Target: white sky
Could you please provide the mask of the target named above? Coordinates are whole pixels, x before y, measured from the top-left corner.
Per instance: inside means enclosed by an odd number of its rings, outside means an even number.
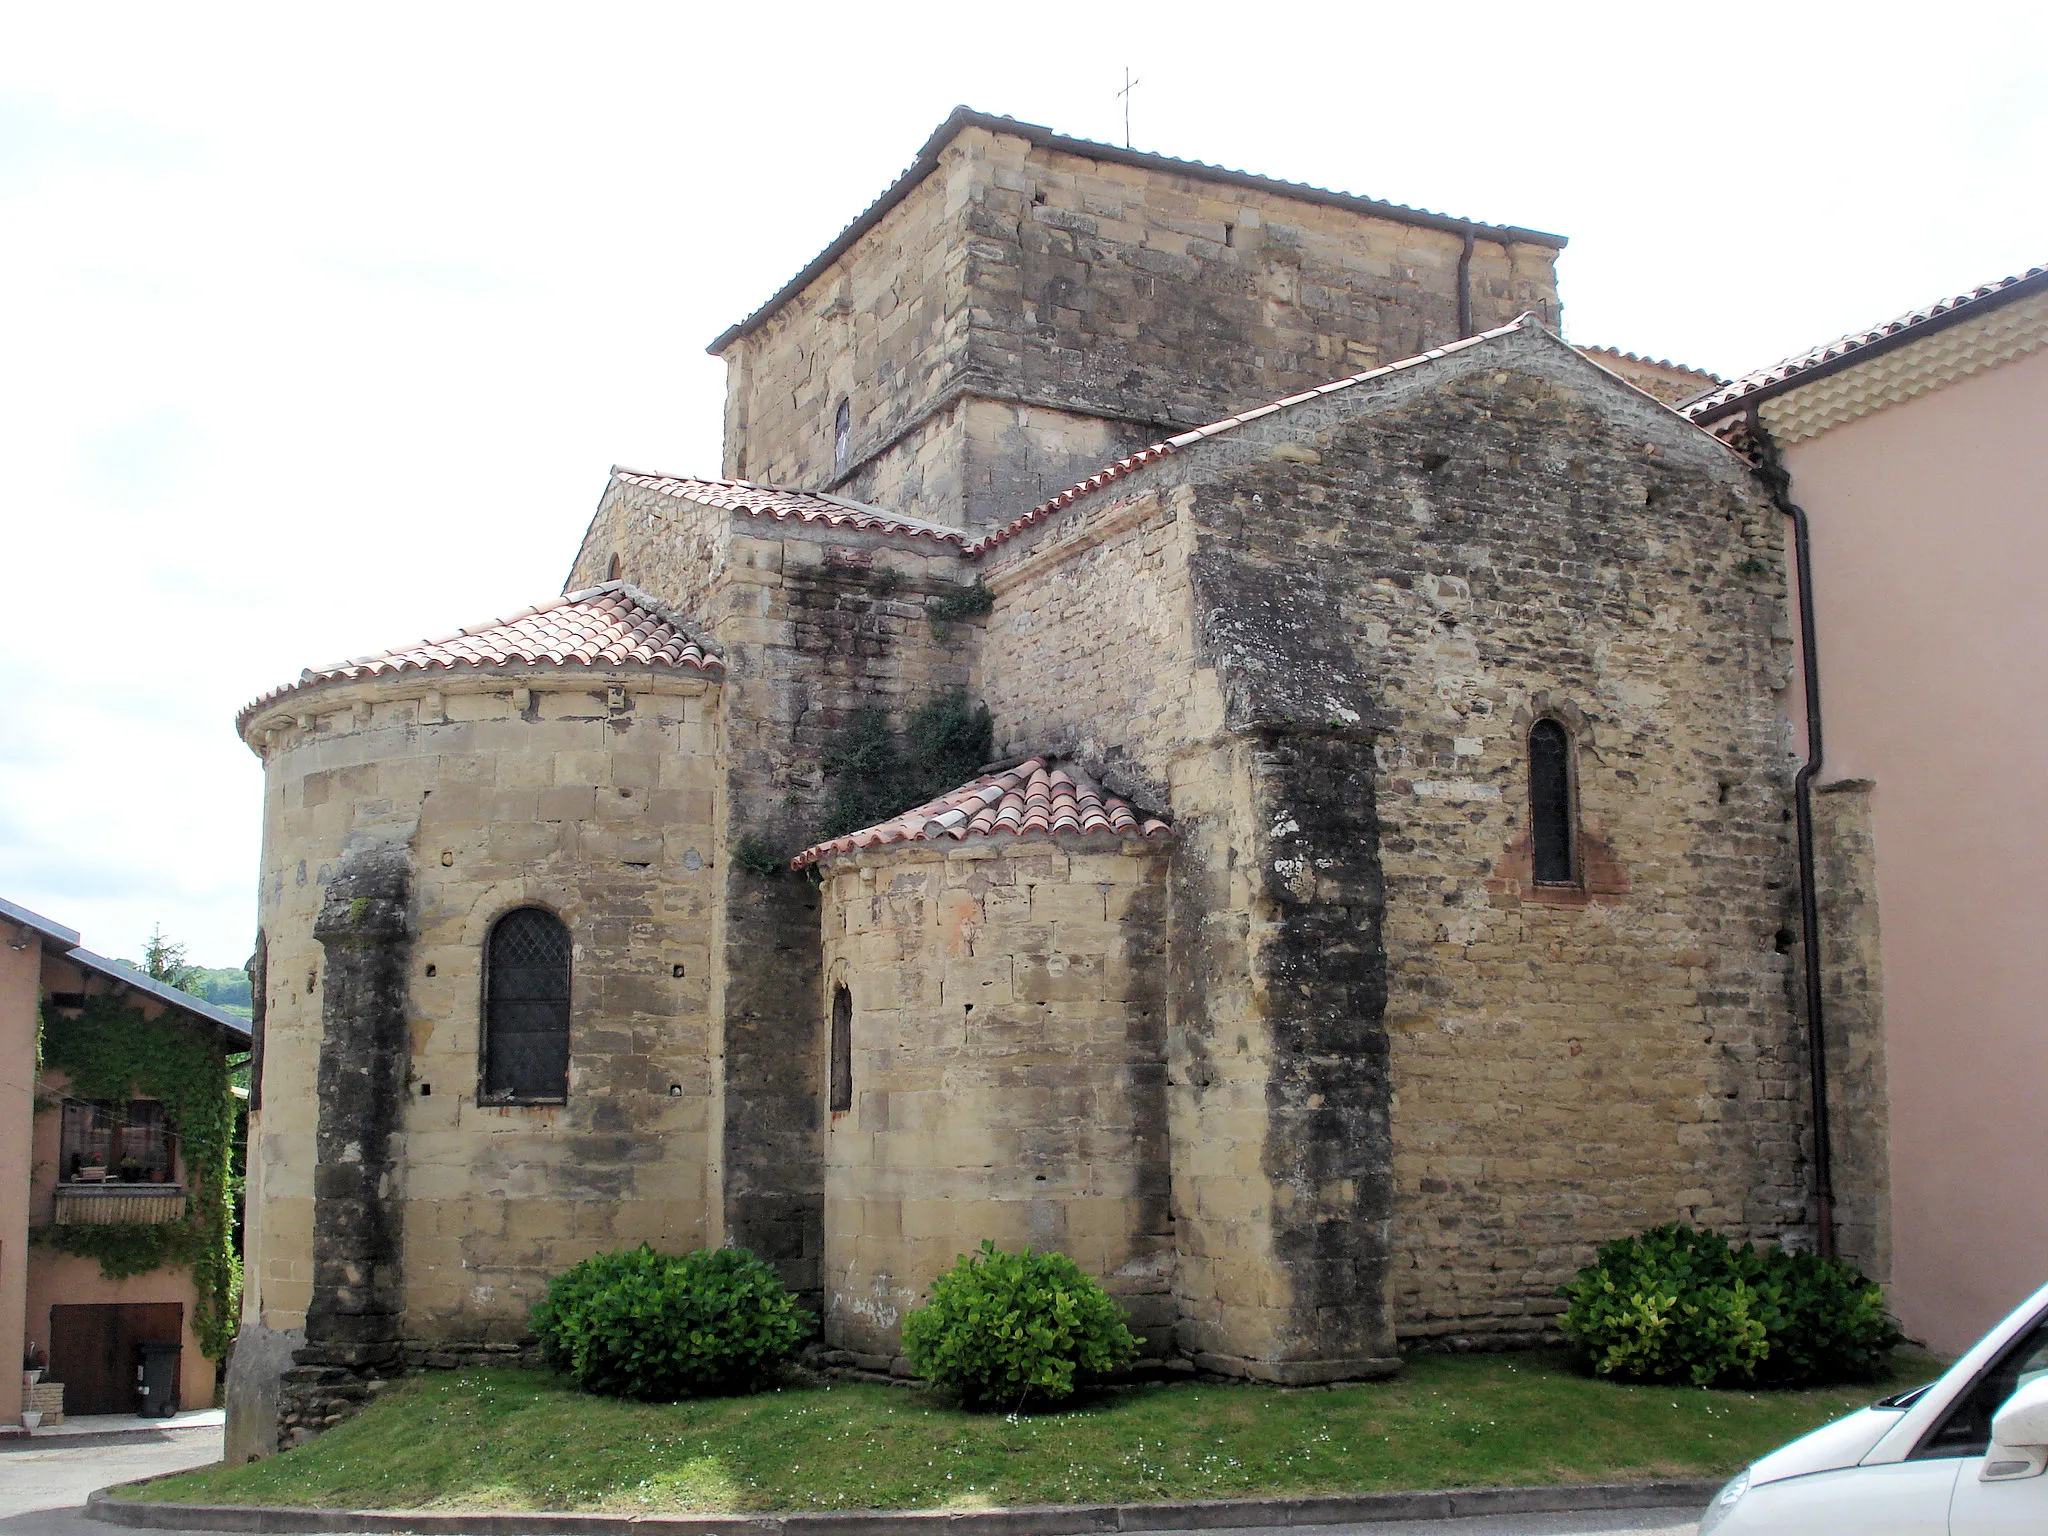
[[[2048,258],[2048,8],[2039,5],[1651,4],[932,5],[224,6],[0,1],[0,801],[0,894],[83,930],[89,947],[132,955],[157,920],[204,965],[240,964],[254,935],[260,772],[231,729],[239,705],[303,667],[433,634],[555,594],[611,464],[715,474],[724,370],[703,345],[766,298],[886,186],[955,103],[1119,142],[1122,68],[1134,69],[1136,147],[1572,237],[1560,266],[1569,336],[1735,373]]]

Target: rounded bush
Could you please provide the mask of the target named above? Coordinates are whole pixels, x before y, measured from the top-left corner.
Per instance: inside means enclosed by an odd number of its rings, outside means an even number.
[[[557,1277],[530,1316],[545,1359],[590,1393],[657,1402],[673,1401],[689,1394],[752,1390],[794,1353],[810,1334],[812,1322],[772,1269],[744,1249],[706,1249],[679,1256],[661,1254],[645,1246],[595,1255]]]
[[[903,1325],[903,1348],[914,1369],[934,1383],[958,1391],[965,1405],[1018,1407],[1064,1400],[1083,1382],[1119,1370],[1135,1360],[1138,1348],[1115,1301],[1063,1253],[1004,1252],[985,1239],[975,1255],[960,1257],[954,1268],[935,1280],[928,1304],[908,1314]]]
[[[1603,1246],[1592,1263],[1558,1293],[1569,1303],[1560,1325],[1584,1362],[1596,1375],[1627,1382],[1704,1386],[1795,1385],[1877,1378],[1902,1335],[1886,1311],[1881,1290],[1851,1265],[1806,1254],[1733,1245],[1716,1233],[1671,1223]]]

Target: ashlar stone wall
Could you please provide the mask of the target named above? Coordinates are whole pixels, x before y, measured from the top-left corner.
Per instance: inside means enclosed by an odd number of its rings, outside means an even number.
[[[871,1368],[887,1368],[899,1353],[901,1317],[925,1299],[932,1280],[984,1240],[1066,1253],[1121,1301],[1149,1357],[1171,1352],[1174,1238],[1168,1200],[1164,977],[1165,852],[1158,842],[1065,836],[1008,838],[875,849],[829,859],[823,869],[824,1015],[841,986],[851,1001],[852,1105],[826,1122],[826,1339]],[[822,1080],[829,1040],[818,1038]]]
[[[290,697],[251,725],[265,759],[263,1108],[252,1118],[251,1235],[243,1318],[256,1355],[272,1337],[294,1352],[285,1429],[317,1429],[366,1393],[361,1377],[431,1348],[513,1346],[547,1280],[586,1254],[643,1240],[689,1248],[714,1237],[713,941],[723,869],[724,746],[716,683],[643,671],[539,668],[505,675],[332,684]],[[561,1106],[479,1103],[483,948],[494,919],[528,903],[549,907],[568,924],[573,944],[570,1092]],[[382,1167],[363,1190],[341,1195],[342,1164],[373,1159]],[[355,1202],[320,1219],[322,1200]],[[373,1034],[388,1015],[394,1038]]]
[[[1194,480],[1177,465],[1140,473],[1000,545],[983,563],[995,601],[987,638],[988,693],[1010,744],[1059,743],[1121,792],[1172,812],[1176,824],[1164,982],[1172,1014],[1167,1050],[1174,1230],[1176,1347],[1211,1371],[1301,1383],[1376,1374],[1394,1368],[1393,1333],[1384,1302],[1384,1221],[1353,1219],[1360,1199],[1386,1201],[1384,1059],[1367,1042],[1304,1037],[1289,1014],[1340,1020],[1378,1009],[1377,892],[1371,819],[1340,810],[1325,818],[1340,849],[1308,883],[1272,871],[1308,866],[1296,819],[1274,813],[1276,793],[1350,805],[1342,760],[1282,748],[1228,720],[1216,648],[1206,641],[1194,566],[1199,528]],[[1299,1059],[1321,1060],[1341,1082],[1311,1087],[1288,1081]]]
[[[1469,251],[1463,234],[1360,208],[1192,175],[1165,161],[1125,164],[1027,135],[964,125],[922,182],[864,236],[750,334],[729,343],[726,473],[770,483],[822,488],[963,526],[982,526],[1021,512],[1121,455],[1176,432],[1443,344],[1459,335],[1459,271],[1464,268],[1473,331],[1531,312],[1556,324],[1555,245],[1479,229]],[[834,420],[840,400],[849,403],[851,457],[843,469],[834,461]]]
[[[1753,1237],[1798,1236],[1807,1220],[1798,1052],[1781,935],[1791,881],[1781,689],[1789,664],[1777,522],[1738,462],[1676,417],[1611,384],[1544,332],[1526,330],[1431,368],[1419,368],[1249,433],[1232,453],[1278,452],[1199,489],[1198,608],[1218,616],[1210,640],[1237,656],[1227,697],[1296,744],[1334,753],[1355,708],[1371,746],[1350,761],[1351,807],[1372,808],[1384,891],[1384,1017],[1358,1019],[1365,1043],[1382,1028],[1391,1089],[1390,1299],[1404,1337],[1462,1342],[1535,1335],[1558,1304],[1549,1295],[1603,1240],[1660,1220],[1689,1219]],[[1577,886],[1535,887],[1528,848],[1528,731],[1545,716],[1569,729],[1578,802]],[[1286,805],[1307,832],[1347,799],[1336,783]]]
[[[1780,699],[1789,661],[1779,529],[1743,467],[1719,445],[1531,327],[1265,418],[1140,469],[1030,531],[1032,540],[1081,539],[1145,502],[1174,510],[1199,663],[1220,701],[1212,741],[1164,749],[1178,834],[1172,916],[1176,1209],[1185,1336],[1306,1361],[1321,1317],[1351,1316],[1365,1333],[1326,1351],[1371,1349],[1372,1292],[1382,1278],[1392,1336],[1470,1345],[1542,1334],[1559,1284],[1604,1240],[1656,1221],[1689,1218],[1749,1236],[1801,1240],[1808,1224],[1802,1057],[1787,988],[1789,754]],[[1527,732],[1545,716],[1570,730],[1579,807],[1576,885],[1536,887],[1528,847]],[[1237,1276],[1204,1264],[1201,1210],[1178,1159],[1257,1156],[1212,1190],[1218,1211]],[[1000,589],[987,665],[995,694],[1023,700],[996,640],[1027,595]],[[1103,681],[1112,722],[1148,718],[1119,704],[1137,685]],[[1102,587],[1112,636],[1142,622]]]
[[[834,736],[863,708],[880,707],[898,724],[935,694],[980,695],[979,618],[935,620],[931,610],[972,581],[958,552],[846,527],[710,511],[674,497],[608,496],[575,562],[572,585],[605,568],[612,554],[665,602],[697,615],[727,663],[724,690],[727,747],[720,838],[726,852],[713,940],[718,964],[714,1064],[722,1237],[762,1254],[811,1303],[821,1305],[823,1244],[822,1081],[815,1072],[820,948],[817,892],[801,877],[749,870],[736,855],[743,848],[771,869],[816,839],[831,804],[822,764]]]

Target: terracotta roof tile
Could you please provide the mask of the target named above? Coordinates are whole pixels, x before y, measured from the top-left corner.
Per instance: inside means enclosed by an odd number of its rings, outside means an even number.
[[[2048,265],[2040,265],[1928,306],[1908,312],[1869,330],[1840,338],[1736,379],[1721,388],[1683,403],[1682,411],[1698,422],[1707,422],[1759,395],[1777,393],[1831,364],[1845,364],[1858,354],[1891,344],[1900,344],[1967,317],[1971,313],[2017,299],[2025,291],[2048,286]]]
[[[790,519],[875,532],[920,536],[956,546],[965,545],[968,536],[960,530],[851,500],[813,492],[765,486],[746,481],[673,476],[614,467],[613,478],[625,483],[719,508],[782,520]]]
[[[246,706],[237,718],[238,729],[257,711],[300,689],[322,683],[401,674],[525,664],[650,667],[718,675],[724,663],[711,648],[688,632],[684,621],[661,606],[655,598],[620,580],[568,594],[505,617],[457,630],[448,636],[304,671],[297,681],[266,693]]]
[[[801,869],[832,855],[882,845],[964,839],[973,836],[1133,835],[1151,839],[1171,834],[1165,821],[1143,817],[1130,803],[1099,788],[1078,772],[1035,757],[1008,769],[987,774],[956,790],[880,824],[809,847],[791,861],[791,867]]]
[[[1600,354],[1694,376],[1717,386],[1731,382],[1711,371],[1622,349],[1590,344],[1575,344],[1580,352],[1587,354]]]

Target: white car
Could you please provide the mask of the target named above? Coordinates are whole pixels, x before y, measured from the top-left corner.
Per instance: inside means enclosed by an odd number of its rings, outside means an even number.
[[[2048,1536],[2048,1336],[2048,1286],[2007,1316],[1934,1383],[1893,1396],[1800,1438],[1758,1460],[1723,1487],[1699,1525],[1700,1536],[1942,1536]]]

